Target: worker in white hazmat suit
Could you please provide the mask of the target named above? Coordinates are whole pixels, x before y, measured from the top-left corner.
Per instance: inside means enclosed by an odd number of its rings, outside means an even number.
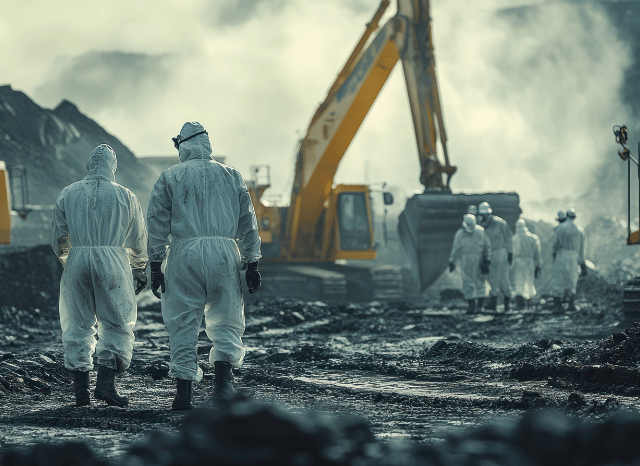
[[[512,267],[513,279],[513,286],[516,299],[516,305],[517,309],[526,309],[528,300],[536,294],[535,283],[535,279],[540,277],[542,264],[541,251],[541,246],[538,236],[530,232],[527,227],[525,220],[519,219],[516,223],[516,232],[513,238],[513,263]]]
[[[567,220],[556,228],[553,236],[552,253],[554,261],[553,273],[552,292],[554,299],[554,312],[563,313],[562,300],[567,295],[569,299],[569,310],[575,310],[575,299],[578,276],[578,266],[580,266],[582,275],[587,276],[587,268],[585,258],[585,234],[583,229],[575,223],[575,210],[571,209],[567,211]]]
[[[483,274],[488,274],[491,261],[491,248],[489,240],[480,226],[476,225],[475,217],[470,214],[464,214],[462,227],[456,232],[449,260],[449,269],[452,273],[459,265],[462,276],[464,298],[468,301],[468,313],[475,313],[478,308],[476,300],[483,300],[486,292]]]
[[[489,302],[485,309],[496,311],[497,307],[497,302],[500,295],[504,296],[504,310],[509,311],[512,290],[509,275],[510,266],[513,259],[513,252],[512,233],[506,221],[498,216],[492,214],[492,210],[488,202],[482,202],[478,207],[478,217],[485,233],[491,242],[492,258],[492,262],[489,274],[490,293]]]
[[[63,265],[64,269],[60,285],[59,308],[66,367],[73,372],[76,406],[90,405],[89,390],[89,371],[93,369],[92,355],[96,350],[98,371],[94,396],[110,405],[123,407],[128,405],[128,398],[119,394],[115,386],[115,375],[127,369],[131,361],[137,312],[135,296],[146,287],[147,235],[144,218],[138,199],[131,191],[115,182],[117,160],[115,152],[110,146],[103,144],[94,149],[87,165],[88,172],[84,179],[68,186],[61,191],[56,202],[52,228],[51,246]],[[96,346],[96,323],[98,338]]]
[[[246,268],[245,277],[251,294],[259,288],[261,279],[258,269],[258,261],[261,256],[257,222],[251,198],[241,174],[236,170],[214,160],[208,134],[199,122],[186,122],[174,142],[181,162],[162,172],[153,189],[148,210],[149,241],[148,250],[150,256],[152,289],[157,296],[161,296],[163,318],[170,337],[170,376],[177,378],[177,392],[172,405],[173,410],[192,409],[192,384],[201,380],[202,372],[197,363],[197,348],[198,332],[204,315],[207,335],[213,343],[208,360],[214,368],[214,399],[225,400],[234,395],[232,368],[240,368],[245,352],[241,337],[245,329],[244,308],[239,271]],[[161,263],[167,257],[165,273],[161,268]]]

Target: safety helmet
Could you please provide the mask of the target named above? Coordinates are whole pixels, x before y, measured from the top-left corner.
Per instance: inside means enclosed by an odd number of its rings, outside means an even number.
[[[474,215],[470,214],[466,214],[463,216],[463,220],[462,225],[466,231],[470,233],[474,231],[476,224],[476,220]]]
[[[467,214],[477,215],[478,211],[478,209],[476,205],[469,205],[468,207]]]
[[[488,202],[482,202],[478,207],[478,214],[481,215],[487,215],[492,213],[492,210]]]
[[[518,219],[516,222],[515,226],[517,231],[526,230],[527,230],[526,223],[527,222],[523,219]]]
[[[557,213],[557,215],[556,220],[560,222],[566,220],[567,216],[567,212],[563,210],[559,210]]]
[[[576,217],[576,213],[574,208],[571,208],[566,211],[567,218],[575,219]]]

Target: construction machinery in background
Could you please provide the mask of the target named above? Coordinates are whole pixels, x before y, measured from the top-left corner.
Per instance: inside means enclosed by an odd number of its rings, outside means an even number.
[[[273,264],[278,267],[265,272],[270,278],[264,282],[281,282],[284,286],[274,291],[281,295],[299,291],[301,296],[351,300],[402,297],[407,289],[407,280],[399,267],[375,264],[367,266],[336,263],[352,260],[376,259],[370,192],[368,185],[344,184],[334,185],[334,177],[343,156],[397,62],[402,62],[414,125],[420,169],[420,179],[425,191],[409,199],[399,219],[398,232],[411,264],[413,275],[412,291],[424,290],[440,276],[446,267],[454,236],[469,205],[488,201],[496,214],[503,218],[513,227],[521,211],[517,193],[451,194],[450,181],[457,168],[449,162],[446,135],[436,77],[428,0],[397,0],[397,14],[387,21],[372,38],[391,0],[383,0],[349,58],[312,118],[306,133],[299,143],[289,207],[278,207],[262,201],[269,182],[255,181],[250,189],[257,215],[263,244],[264,268]],[[442,149],[444,163],[436,156],[438,138]],[[393,202],[390,193],[385,193],[385,203]]]
[[[26,174],[26,170],[21,166],[16,166],[8,167],[4,161],[0,161],[0,244],[10,244],[11,240],[11,215],[12,211],[24,219],[30,210],[30,206],[28,203],[28,191]]]
[[[634,157],[626,146],[628,142],[629,135],[627,125],[614,125],[613,130],[616,142],[622,146],[617,153],[623,161],[627,163],[628,168],[627,185],[627,195],[628,199],[627,208],[627,237],[626,241],[627,245],[640,245],[640,231],[631,231],[631,163],[633,162],[638,169],[639,187],[640,185],[640,161]],[[627,318],[637,320],[640,316],[640,277],[635,277],[627,282],[624,288],[623,295],[623,312]],[[640,140],[638,143],[638,153],[640,156]]]

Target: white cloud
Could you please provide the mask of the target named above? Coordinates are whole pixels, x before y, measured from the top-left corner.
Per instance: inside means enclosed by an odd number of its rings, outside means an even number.
[[[66,97],[120,139],[138,155],[172,154],[171,140],[185,120],[199,120],[208,128],[215,154],[226,155],[228,163],[247,173],[250,164],[270,164],[275,193],[284,193],[291,176],[295,144],[379,4],[378,0],[345,2],[295,0],[251,3],[228,0],[157,1],[129,2],[118,0],[106,3],[33,1],[10,3],[0,21],[0,38],[7,53],[0,71],[0,81],[11,84],[50,108]],[[523,200],[579,195],[592,178],[604,151],[611,150],[611,123],[622,121],[618,91],[631,55],[598,5],[586,7],[568,3],[549,3],[526,11],[527,21],[520,21],[512,14],[496,15],[496,7],[514,6],[505,0],[474,2],[474,9],[464,0],[434,0],[432,10],[437,69],[452,164],[459,166],[452,183],[455,190],[518,190]],[[367,163],[370,182],[383,181],[402,186],[409,192],[420,187],[414,135],[402,72],[398,64],[345,157],[335,179],[339,182],[364,182]],[[125,86],[94,113],[88,113],[93,104],[70,86],[50,86],[57,62],[76,58],[91,51],[162,56],[171,79],[140,88]],[[248,8],[246,19],[238,16],[240,5]],[[393,3],[384,19],[396,11]]]

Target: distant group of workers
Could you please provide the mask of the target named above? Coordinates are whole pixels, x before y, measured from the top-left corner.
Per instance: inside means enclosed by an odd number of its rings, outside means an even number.
[[[510,310],[512,296],[515,295],[517,309],[530,308],[531,300],[536,293],[535,280],[541,277],[542,269],[541,244],[538,236],[529,231],[524,219],[517,219],[515,236],[505,220],[494,214],[488,201],[477,206],[471,205],[463,218],[462,227],[456,232],[449,260],[449,271],[453,272],[458,268],[462,276],[463,294],[468,303],[468,314],[498,310],[498,298],[503,296],[504,312]],[[556,219],[559,223],[554,230],[552,243],[553,273],[551,292],[553,299],[553,313],[564,313],[563,301],[569,301],[568,310],[575,310],[576,291],[579,265],[583,277],[587,274],[585,255],[585,234],[583,229],[575,223],[576,213],[573,209],[559,211]]]
[[[178,379],[172,410],[192,409],[193,383],[201,380],[204,374],[197,361],[197,346],[199,329],[204,318],[207,335],[213,344],[208,359],[214,371],[213,398],[228,401],[234,394],[232,369],[241,367],[245,352],[241,337],[245,328],[244,309],[239,271],[244,269],[249,292],[254,292],[262,285],[258,265],[261,243],[254,209],[246,184],[238,171],[214,160],[208,134],[199,122],[186,122],[173,142],[181,162],[162,172],[153,189],[147,215],[148,232],[138,199],[134,193],[115,182],[117,161],[115,152],[109,145],[101,144],[91,153],[85,178],[63,189],[57,199],[52,228],[51,246],[64,267],[60,288],[59,308],[66,368],[73,373],[76,406],[91,405],[89,386],[95,351],[98,368],[94,396],[110,405],[125,407],[130,401],[116,390],[115,377],[126,370],[131,362],[137,311],[135,296],[147,286],[146,266],[149,258],[152,291],[161,301],[162,316],[169,335],[170,357],[169,376]]]

